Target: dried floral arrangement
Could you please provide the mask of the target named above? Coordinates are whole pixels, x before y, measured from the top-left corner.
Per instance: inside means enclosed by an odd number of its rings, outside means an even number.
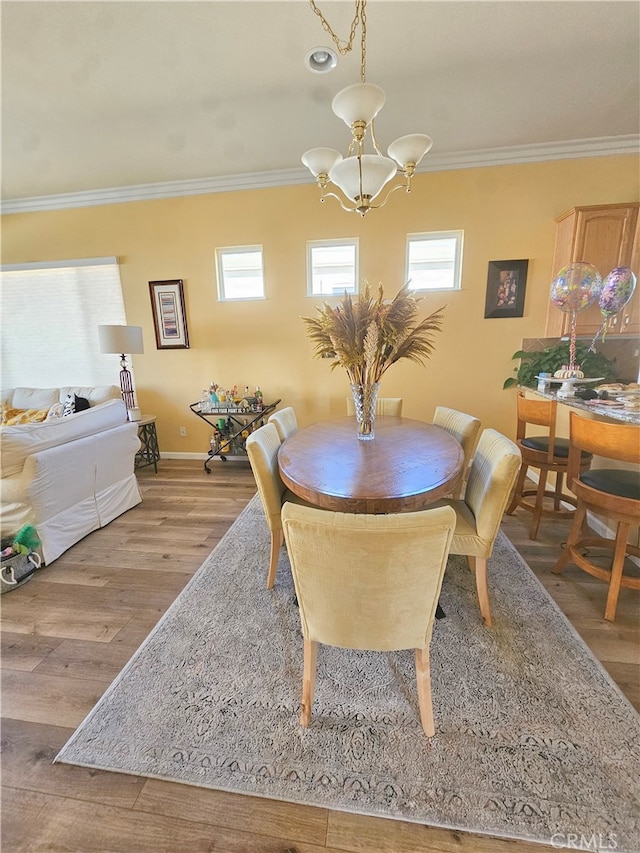
[[[346,370],[351,384],[364,385],[379,382],[386,370],[399,360],[405,358],[422,365],[434,351],[434,334],[441,329],[444,307],[437,310],[418,323],[416,318],[419,300],[406,283],[391,301],[385,301],[382,285],[378,286],[377,298],[371,295],[369,284],[365,281],[362,290],[356,299],[345,293],[338,306],[334,307],[326,303],[318,310],[319,316],[313,318],[303,317],[310,340],[315,343],[315,357],[335,357],[332,368],[339,366]]]

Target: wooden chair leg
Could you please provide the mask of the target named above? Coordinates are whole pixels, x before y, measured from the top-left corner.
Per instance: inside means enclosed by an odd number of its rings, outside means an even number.
[[[535,503],[533,511],[532,520],[529,532],[529,539],[536,540],[544,506],[544,500],[547,483],[547,470],[540,470],[540,474],[536,494]]]
[[[519,504],[523,489],[528,469],[527,465],[523,463],[521,466],[517,481],[514,490],[512,499],[506,510],[506,514],[511,515],[515,511]]]
[[[271,538],[270,561],[267,582],[267,589],[272,589],[274,585],[278,566],[279,553],[284,541],[284,534],[282,528],[278,531],[271,531]]]
[[[308,727],[310,720],[314,694],[317,652],[317,642],[304,639],[303,687],[302,694],[302,703],[300,721],[300,725],[304,727]]]
[[[571,558],[571,548],[577,545],[580,538],[583,525],[586,515],[586,509],[583,505],[578,504],[573,521],[569,536],[560,556],[556,563],[551,570],[553,574],[559,574],[566,566]]]
[[[554,501],[553,505],[555,511],[560,511],[561,507],[562,498],[563,492],[563,484],[564,474],[561,470],[556,473],[556,482],[554,494]]]
[[[433,714],[432,697],[430,677],[430,668],[429,647],[421,649],[415,649],[415,660],[418,696],[421,721],[423,729],[427,737],[433,737],[435,734],[435,726]]]
[[[475,572],[476,566],[476,559],[474,556],[468,555],[467,554],[467,558],[469,569],[472,573]]]
[[[485,626],[492,627],[492,621],[487,582],[487,559],[478,557],[475,561],[476,571],[475,570],[476,580],[476,585],[481,615]]]
[[[617,529],[613,559],[611,569],[611,575],[607,599],[605,609],[604,619],[608,621],[615,621],[616,610],[623,572],[627,543],[630,530],[630,523],[620,522]]]

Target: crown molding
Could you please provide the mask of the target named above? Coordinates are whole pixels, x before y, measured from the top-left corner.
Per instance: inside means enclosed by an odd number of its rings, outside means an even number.
[[[34,197],[2,201],[2,215],[150,200],[174,197],[268,188],[313,183],[308,170],[299,168],[268,172],[248,173],[229,176],[175,181]],[[633,154],[640,154],[640,134],[526,145],[443,154],[431,154],[417,171],[421,173],[502,165],[513,165],[554,160]]]

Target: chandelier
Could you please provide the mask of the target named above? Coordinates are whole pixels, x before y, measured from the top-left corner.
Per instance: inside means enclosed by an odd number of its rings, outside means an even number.
[[[386,158],[382,153],[375,138],[374,120],[384,105],[386,97],[384,91],[378,86],[366,83],[366,0],[356,0],[349,41],[342,44],[314,2],[309,3],[343,56],[351,50],[359,22],[361,26],[361,51],[360,82],[349,86],[337,93],[332,102],[332,110],[350,128],[352,137],[345,158],[336,149],[320,147],[306,151],[301,159],[314,176],[321,192],[320,201],[334,197],[345,211],[358,213],[363,217],[371,210],[384,206],[392,193],[399,189],[411,192],[411,180],[419,163],[432,146],[432,139],[424,134],[411,134],[399,137],[389,145]],[[382,201],[374,203],[388,183],[396,177],[401,181],[389,188]],[[368,136],[374,153],[364,153]],[[329,191],[332,185],[338,189],[342,195]]]

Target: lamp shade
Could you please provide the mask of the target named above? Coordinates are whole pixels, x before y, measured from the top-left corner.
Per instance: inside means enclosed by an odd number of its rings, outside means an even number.
[[[332,168],[329,176],[331,181],[338,186],[347,197],[354,200],[361,196],[360,179],[360,160],[362,171],[362,195],[374,199],[394,176],[397,170],[396,164],[390,159],[377,155],[370,155],[354,156],[343,159]]]
[[[423,134],[410,134],[401,137],[392,142],[389,146],[388,151],[389,156],[402,168],[407,164],[418,165],[424,156],[430,149],[433,143],[432,139],[427,135]]]
[[[368,125],[375,117],[384,105],[386,98],[384,91],[376,85],[364,83],[358,83],[346,87],[336,94],[332,102],[332,111],[350,127],[357,121],[363,121]]]
[[[335,164],[342,159],[342,155],[337,150],[330,148],[318,147],[307,151],[302,156],[301,161],[312,173],[316,177],[321,174],[328,174]]]
[[[144,353],[143,345],[142,327],[136,326],[112,325],[98,325],[98,331],[100,350],[103,353],[132,354]]]

